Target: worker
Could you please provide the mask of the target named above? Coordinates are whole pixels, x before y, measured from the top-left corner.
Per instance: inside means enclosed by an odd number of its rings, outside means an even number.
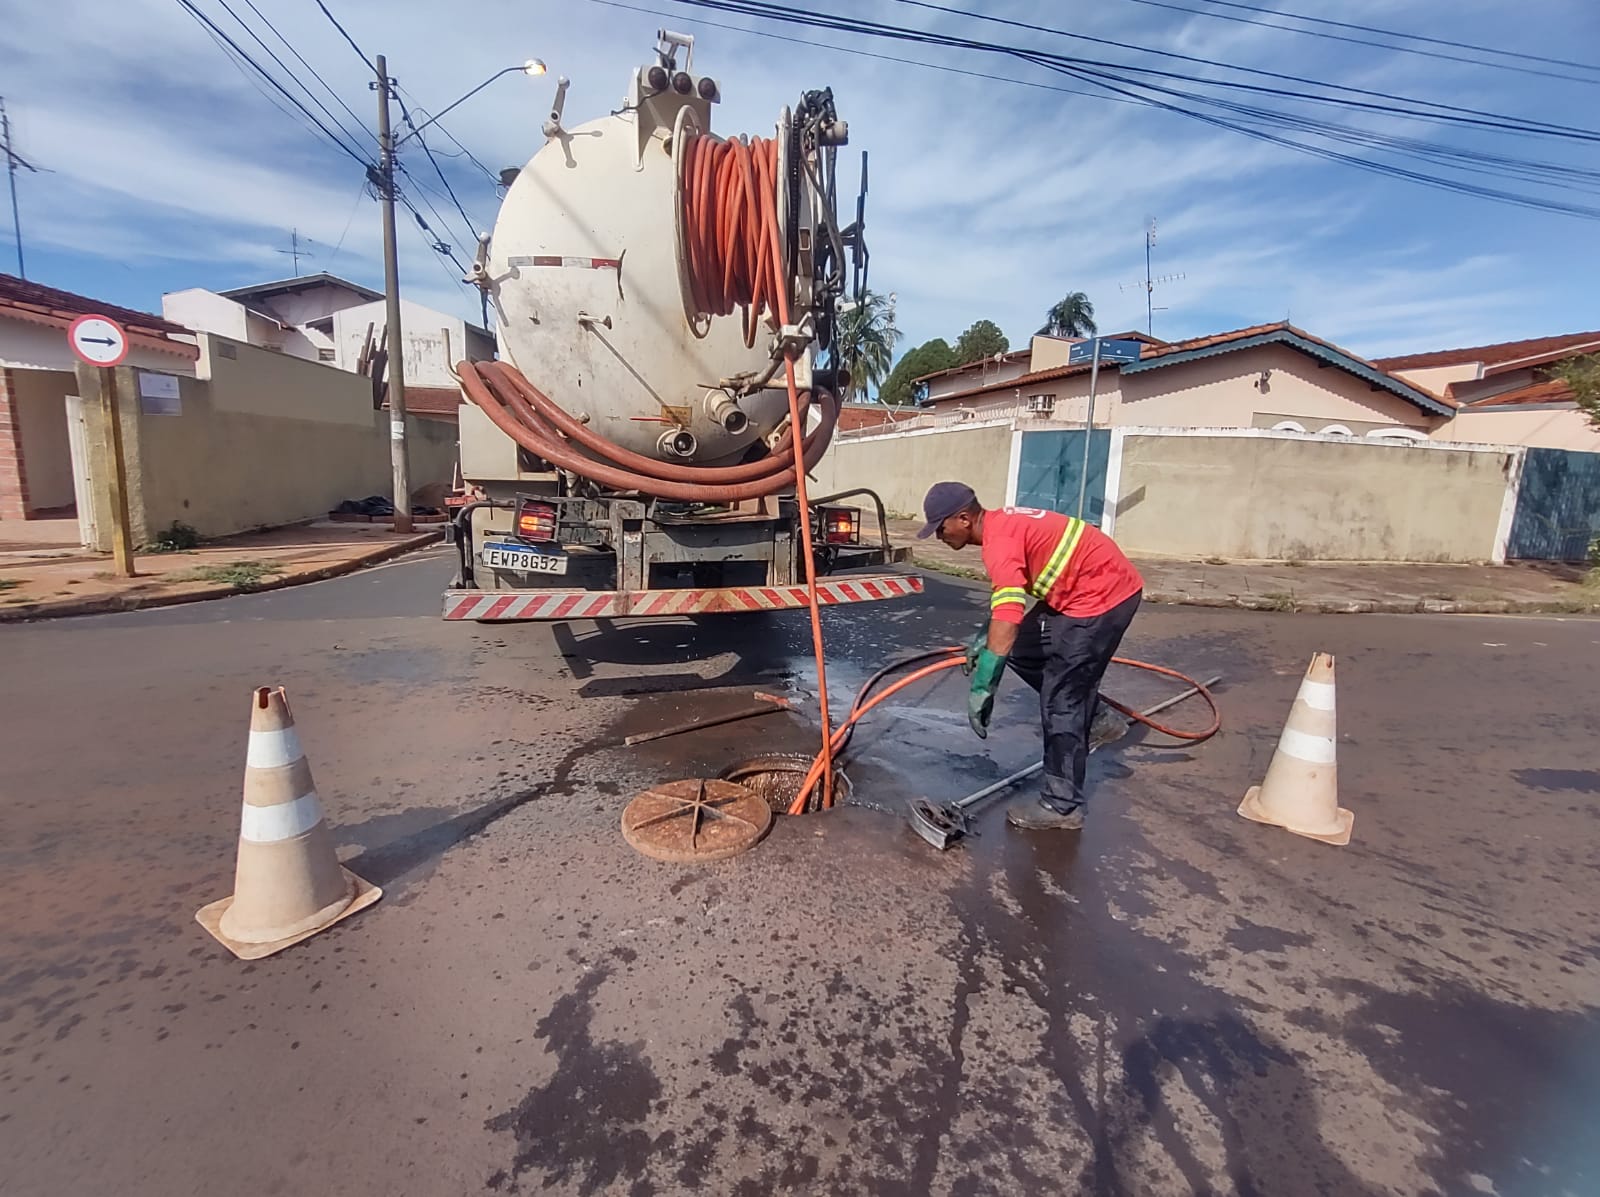
[[[1101,680],[1141,602],[1144,581],[1110,536],[1084,521],[1055,512],[1022,507],[985,510],[968,484],[947,480],[933,485],[925,496],[922,540],[934,535],[954,550],[977,544],[993,589],[988,622],[968,647],[969,721],[976,734],[986,739],[998,685],[1007,665],[1039,693],[1045,752],[1041,795],[1018,800],[1008,810],[1007,821],[1018,828],[1075,830],[1083,827],[1087,760]],[[1026,612],[1029,596],[1038,601]]]

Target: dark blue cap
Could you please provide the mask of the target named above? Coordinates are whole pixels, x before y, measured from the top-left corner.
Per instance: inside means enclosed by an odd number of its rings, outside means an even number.
[[[917,534],[918,539],[926,539],[933,536],[943,521],[967,509],[976,502],[976,495],[972,488],[964,483],[952,481],[944,481],[934,484],[928,491],[924,500],[924,513],[926,524]]]

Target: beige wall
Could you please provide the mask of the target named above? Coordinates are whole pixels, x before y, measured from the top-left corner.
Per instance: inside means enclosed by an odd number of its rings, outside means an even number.
[[[1281,434],[1181,435],[1123,433],[1113,534],[1127,551],[1138,554],[1272,560],[1485,561],[1494,559],[1516,453],[1429,445],[1392,445]]]
[[[181,413],[167,415],[139,410],[136,378],[133,371],[117,371],[134,537],[140,543],[175,520],[192,525],[205,537],[320,518],[344,499],[392,493],[388,412],[373,410],[369,381],[330,367],[203,335],[201,365],[212,377],[180,380]],[[456,453],[455,424],[413,419],[407,422],[412,488],[450,480]],[[97,472],[108,468],[104,421],[99,417],[98,391],[90,378],[92,451]],[[110,517],[107,508],[97,521],[109,550]],[[218,352],[224,344],[231,346],[232,358]]]
[[[13,397],[20,423],[22,451],[26,472],[30,507],[34,510],[70,506],[75,500],[71,452],[64,398],[74,390],[75,382],[73,373],[17,369],[12,372]]]
[[[1246,428],[1254,426],[1256,413],[1281,413],[1305,423],[1309,433],[1331,423],[1394,424],[1425,430],[1440,421],[1409,402],[1385,391],[1373,390],[1367,382],[1333,366],[1321,366],[1313,358],[1280,344],[1232,352],[1178,366],[1119,375],[1120,391],[1112,422],[1119,425]],[[1271,371],[1264,391],[1257,386],[1263,370]]]
[[[809,486],[810,494],[820,496],[864,486],[876,490],[889,510],[907,514],[919,514],[927,487],[940,480],[961,480],[972,486],[983,503],[992,507],[1005,501],[1012,435],[1009,424],[991,426],[892,434],[836,441],[814,472],[818,480]]]
[[[1451,365],[1390,371],[1395,375],[1437,394],[1442,394],[1449,384],[1473,380],[1478,377],[1480,367],[1477,361]]]
[[[1559,407],[1549,406],[1508,408],[1500,410],[1462,411],[1433,435],[1435,440],[1477,443],[1516,445],[1596,452],[1600,452],[1600,432],[1574,404]]]

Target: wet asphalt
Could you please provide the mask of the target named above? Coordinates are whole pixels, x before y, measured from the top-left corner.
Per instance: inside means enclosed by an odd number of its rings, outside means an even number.
[[[910,833],[902,809],[911,797],[955,798],[1037,758],[1032,692],[1009,680],[987,743],[966,730],[959,677],[907,691],[865,721],[847,762],[858,806],[780,822],[752,854],[707,866],[662,865],[634,854],[617,832],[622,805],[653,782],[714,773],[745,756],[813,747],[817,693],[804,614],[599,625],[445,625],[436,616],[450,562],[440,551],[328,583],[189,607],[0,629],[0,1193],[26,1195],[608,1193],[1587,1194],[1600,1191],[1600,1150],[1589,1127],[1600,1100],[1600,702],[1600,621],[1295,615],[1150,607],[1137,618],[1124,650],[1197,676],[1223,675],[1224,733],[1195,749],[1136,735],[1094,758],[1090,823],[1081,835],[1015,833],[992,806],[973,837],[941,855]],[[381,903],[277,957],[239,963],[195,925],[193,911],[230,890],[250,688],[285,684],[343,859],[386,891]],[[1336,849],[1237,818],[1242,791],[1261,780],[1305,663],[1316,649],[1338,656],[1341,801],[1356,813],[1352,845]],[[984,614],[980,590],[931,576],[925,598],[827,611],[831,690],[839,707],[884,659],[966,637]],[[747,706],[751,689],[788,694],[798,710],[625,750],[623,735]],[[1115,669],[1106,690],[1141,707],[1171,692],[1172,682]]]

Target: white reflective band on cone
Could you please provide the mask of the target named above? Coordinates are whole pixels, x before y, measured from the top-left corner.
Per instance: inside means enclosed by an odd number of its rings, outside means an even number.
[[[1324,711],[1335,711],[1335,687],[1333,683],[1324,682],[1307,679],[1302,682],[1298,696],[1311,708]]]
[[[303,758],[304,754],[294,727],[290,726],[279,730],[250,732],[247,754],[247,768],[268,768],[281,767]]]
[[[1281,735],[1278,747],[1279,751],[1300,761],[1312,764],[1334,764],[1336,760],[1335,740],[1327,736],[1309,734],[1286,726]]]
[[[254,843],[272,843],[293,838],[310,830],[322,820],[322,814],[317,794],[313,791],[290,802],[269,806],[256,806],[246,803],[242,807],[241,838]]]

